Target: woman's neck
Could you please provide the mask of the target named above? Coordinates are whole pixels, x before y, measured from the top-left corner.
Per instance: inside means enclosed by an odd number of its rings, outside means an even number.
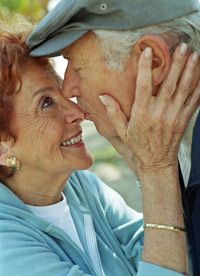
[[[37,171],[37,173],[31,172],[18,171],[12,178],[6,181],[6,185],[26,204],[34,206],[44,206],[51,205],[57,203],[61,200],[61,194],[63,190],[67,180],[70,174],[69,173],[53,175],[46,173]]]

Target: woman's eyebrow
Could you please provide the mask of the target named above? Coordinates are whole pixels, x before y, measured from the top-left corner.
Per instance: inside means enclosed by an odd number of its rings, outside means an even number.
[[[49,86],[45,87],[39,89],[33,93],[32,98],[36,96],[41,93],[52,91],[56,90],[55,89],[55,87]]]

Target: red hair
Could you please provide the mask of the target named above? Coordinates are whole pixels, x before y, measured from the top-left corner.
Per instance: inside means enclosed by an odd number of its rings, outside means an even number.
[[[3,141],[7,140],[12,137],[16,140],[16,137],[11,128],[12,109],[12,95],[19,92],[21,88],[21,77],[20,79],[22,65],[23,69],[27,61],[31,59],[35,62],[41,65],[49,64],[48,59],[46,58],[33,58],[29,56],[29,50],[25,44],[26,36],[19,34],[14,34],[7,32],[0,32],[0,140]],[[5,181],[5,178],[12,175],[11,170],[1,164],[0,169],[0,180]]]

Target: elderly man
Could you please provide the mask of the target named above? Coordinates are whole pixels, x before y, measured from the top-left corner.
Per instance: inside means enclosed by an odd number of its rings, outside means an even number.
[[[187,56],[187,45],[200,53],[200,19],[199,2],[195,0],[154,0],[150,1],[146,0],[106,1],[79,0],[69,1],[64,0],[39,23],[29,38],[28,44],[32,49],[31,56],[54,56],[62,54],[70,61],[65,74],[64,90],[67,96],[78,98],[82,108],[88,112],[88,118],[94,121],[98,131],[104,136],[120,151],[126,155],[125,148],[118,136],[114,127],[105,112],[105,108],[100,101],[109,106],[110,97],[98,97],[104,94],[112,95],[120,104],[121,108],[127,117],[130,117],[131,109],[134,98],[139,57],[144,48],[151,48],[153,52],[153,63],[152,67],[153,81],[153,91],[155,95],[166,77],[171,63],[173,52],[177,45],[183,42],[180,48],[181,54]],[[200,119],[196,114],[190,124],[183,138],[179,154],[181,171],[180,180],[184,194],[184,200],[193,258],[195,275],[200,275],[200,235],[199,227],[200,217],[198,213],[200,201],[199,189],[200,179],[200,169],[197,161],[200,155],[199,138]],[[200,65],[196,67],[193,83],[194,87],[199,78]],[[193,54],[195,59],[198,54]],[[118,122],[122,123],[119,116]],[[195,125],[193,138],[192,132]],[[184,188],[184,183],[187,189]]]

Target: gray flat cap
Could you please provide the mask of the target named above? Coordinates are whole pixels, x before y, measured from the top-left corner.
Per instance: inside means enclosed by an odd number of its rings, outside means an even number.
[[[107,30],[133,30],[185,16],[198,11],[199,9],[199,0],[115,0],[61,0],[58,5],[41,20],[27,40],[27,44],[31,49],[31,56],[55,56],[60,55],[60,51],[74,42],[90,30],[104,29]]]

